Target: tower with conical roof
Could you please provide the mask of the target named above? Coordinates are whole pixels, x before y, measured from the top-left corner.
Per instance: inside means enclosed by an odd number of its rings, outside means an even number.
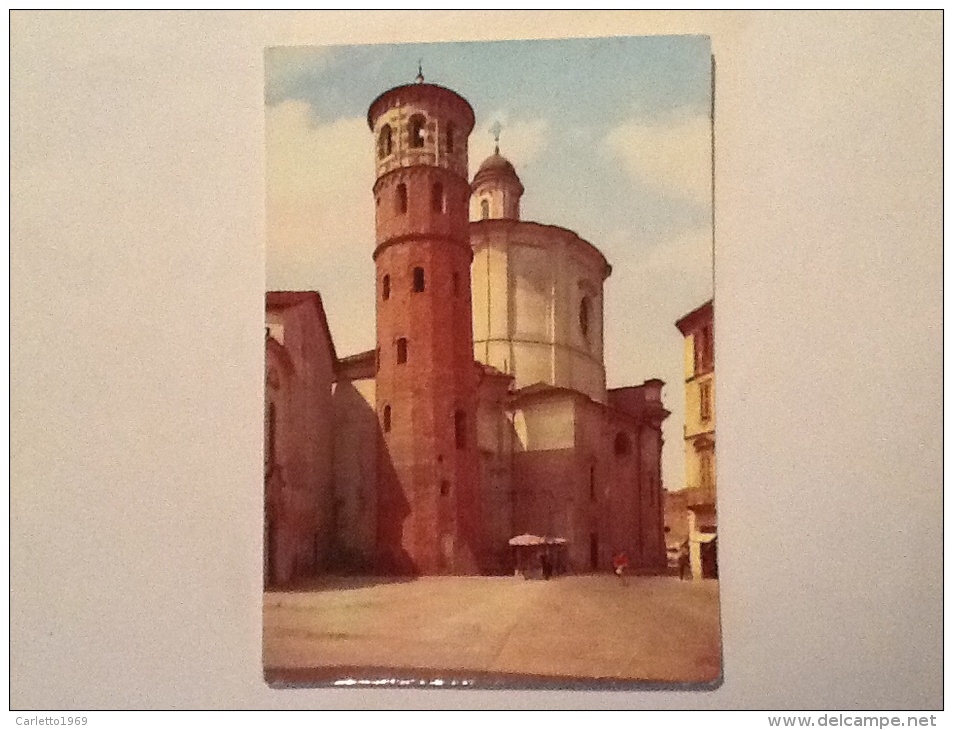
[[[376,202],[377,348],[376,404],[382,437],[377,459],[377,557],[379,569],[387,573],[460,574],[478,572],[480,517],[476,439],[476,374],[473,351],[468,212],[470,193],[467,170],[468,138],[475,121],[470,103],[449,89],[425,82],[421,73],[415,83],[389,89],[371,103],[367,119],[375,140],[376,180],[373,190]]]

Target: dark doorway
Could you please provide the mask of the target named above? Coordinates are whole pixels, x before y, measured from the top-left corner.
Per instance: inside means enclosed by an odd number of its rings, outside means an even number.
[[[716,538],[707,543],[702,543],[700,546],[702,573],[702,578],[711,578],[718,579],[717,556],[717,538]]]

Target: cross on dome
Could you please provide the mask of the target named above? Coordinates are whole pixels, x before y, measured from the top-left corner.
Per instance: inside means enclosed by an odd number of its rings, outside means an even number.
[[[497,120],[492,125],[489,130],[493,134],[495,141],[495,154],[499,154],[499,141],[502,129],[501,123]]]

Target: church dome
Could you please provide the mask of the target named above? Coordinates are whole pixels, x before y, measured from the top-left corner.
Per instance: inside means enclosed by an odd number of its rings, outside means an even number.
[[[471,220],[500,219],[520,219],[520,201],[524,188],[511,162],[501,155],[497,146],[493,154],[483,161],[475,175],[471,187]]]
[[[485,160],[480,166],[478,171],[487,171],[494,170],[505,171],[515,175],[515,169],[510,162],[497,151]]]
[[[510,178],[522,188],[519,178],[512,163],[500,154],[498,147],[494,153],[483,161],[474,177],[473,184],[475,187],[486,181],[493,179]]]

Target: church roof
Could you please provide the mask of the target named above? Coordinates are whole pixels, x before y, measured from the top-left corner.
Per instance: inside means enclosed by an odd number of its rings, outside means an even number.
[[[682,334],[686,335],[699,325],[703,323],[707,323],[711,322],[713,315],[713,300],[710,299],[679,319],[675,324]]]
[[[530,385],[519,388],[513,391],[512,395],[516,399],[525,398],[535,396],[580,396],[588,399],[589,397],[583,393],[567,387],[553,385],[541,382],[537,382]]]
[[[280,310],[301,305],[311,305],[316,311],[319,330],[319,336],[325,338],[332,361],[337,361],[337,356],[335,347],[320,294],[315,291],[266,291],[266,310]]]
[[[483,241],[480,232],[484,230],[489,231],[496,230],[534,232],[542,236],[555,235],[562,236],[564,240],[568,240],[574,245],[581,246],[600,258],[602,262],[604,271],[604,279],[611,275],[612,267],[599,248],[590,242],[582,238],[573,230],[556,225],[539,223],[534,221],[505,218],[488,218],[470,221],[469,225],[471,234],[471,247]]]
[[[508,178],[517,184],[522,192],[523,188],[522,184],[511,162],[499,154],[498,147],[494,153],[483,161],[474,177],[472,186],[475,188],[485,182],[493,180],[498,180],[502,178]]]
[[[478,172],[493,171],[507,172],[513,175],[517,175],[514,166],[504,157],[497,150],[494,154],[488,157],[479,167]]]
[[[376,348],[337,359],[335,366],[335,381],[365,379],[374,377],[376,370]]]
[[[478,370],[482,375],[497,377],[514,378],[512,375],[505,373],[497,368],[479,361],[475,361],[475,364]]]
[[[446,104],[462,111],[466,122],[466,134],[471,131],[475,121],[475,117],[472,107],[466,99],[456,92],[440,85],[429,83],[418,82],[394,87],[380,94],[370,105],[367,115],[368,126],[373,130],[376,119],[383,111],[392,106],[419,103],[431,103]]]

